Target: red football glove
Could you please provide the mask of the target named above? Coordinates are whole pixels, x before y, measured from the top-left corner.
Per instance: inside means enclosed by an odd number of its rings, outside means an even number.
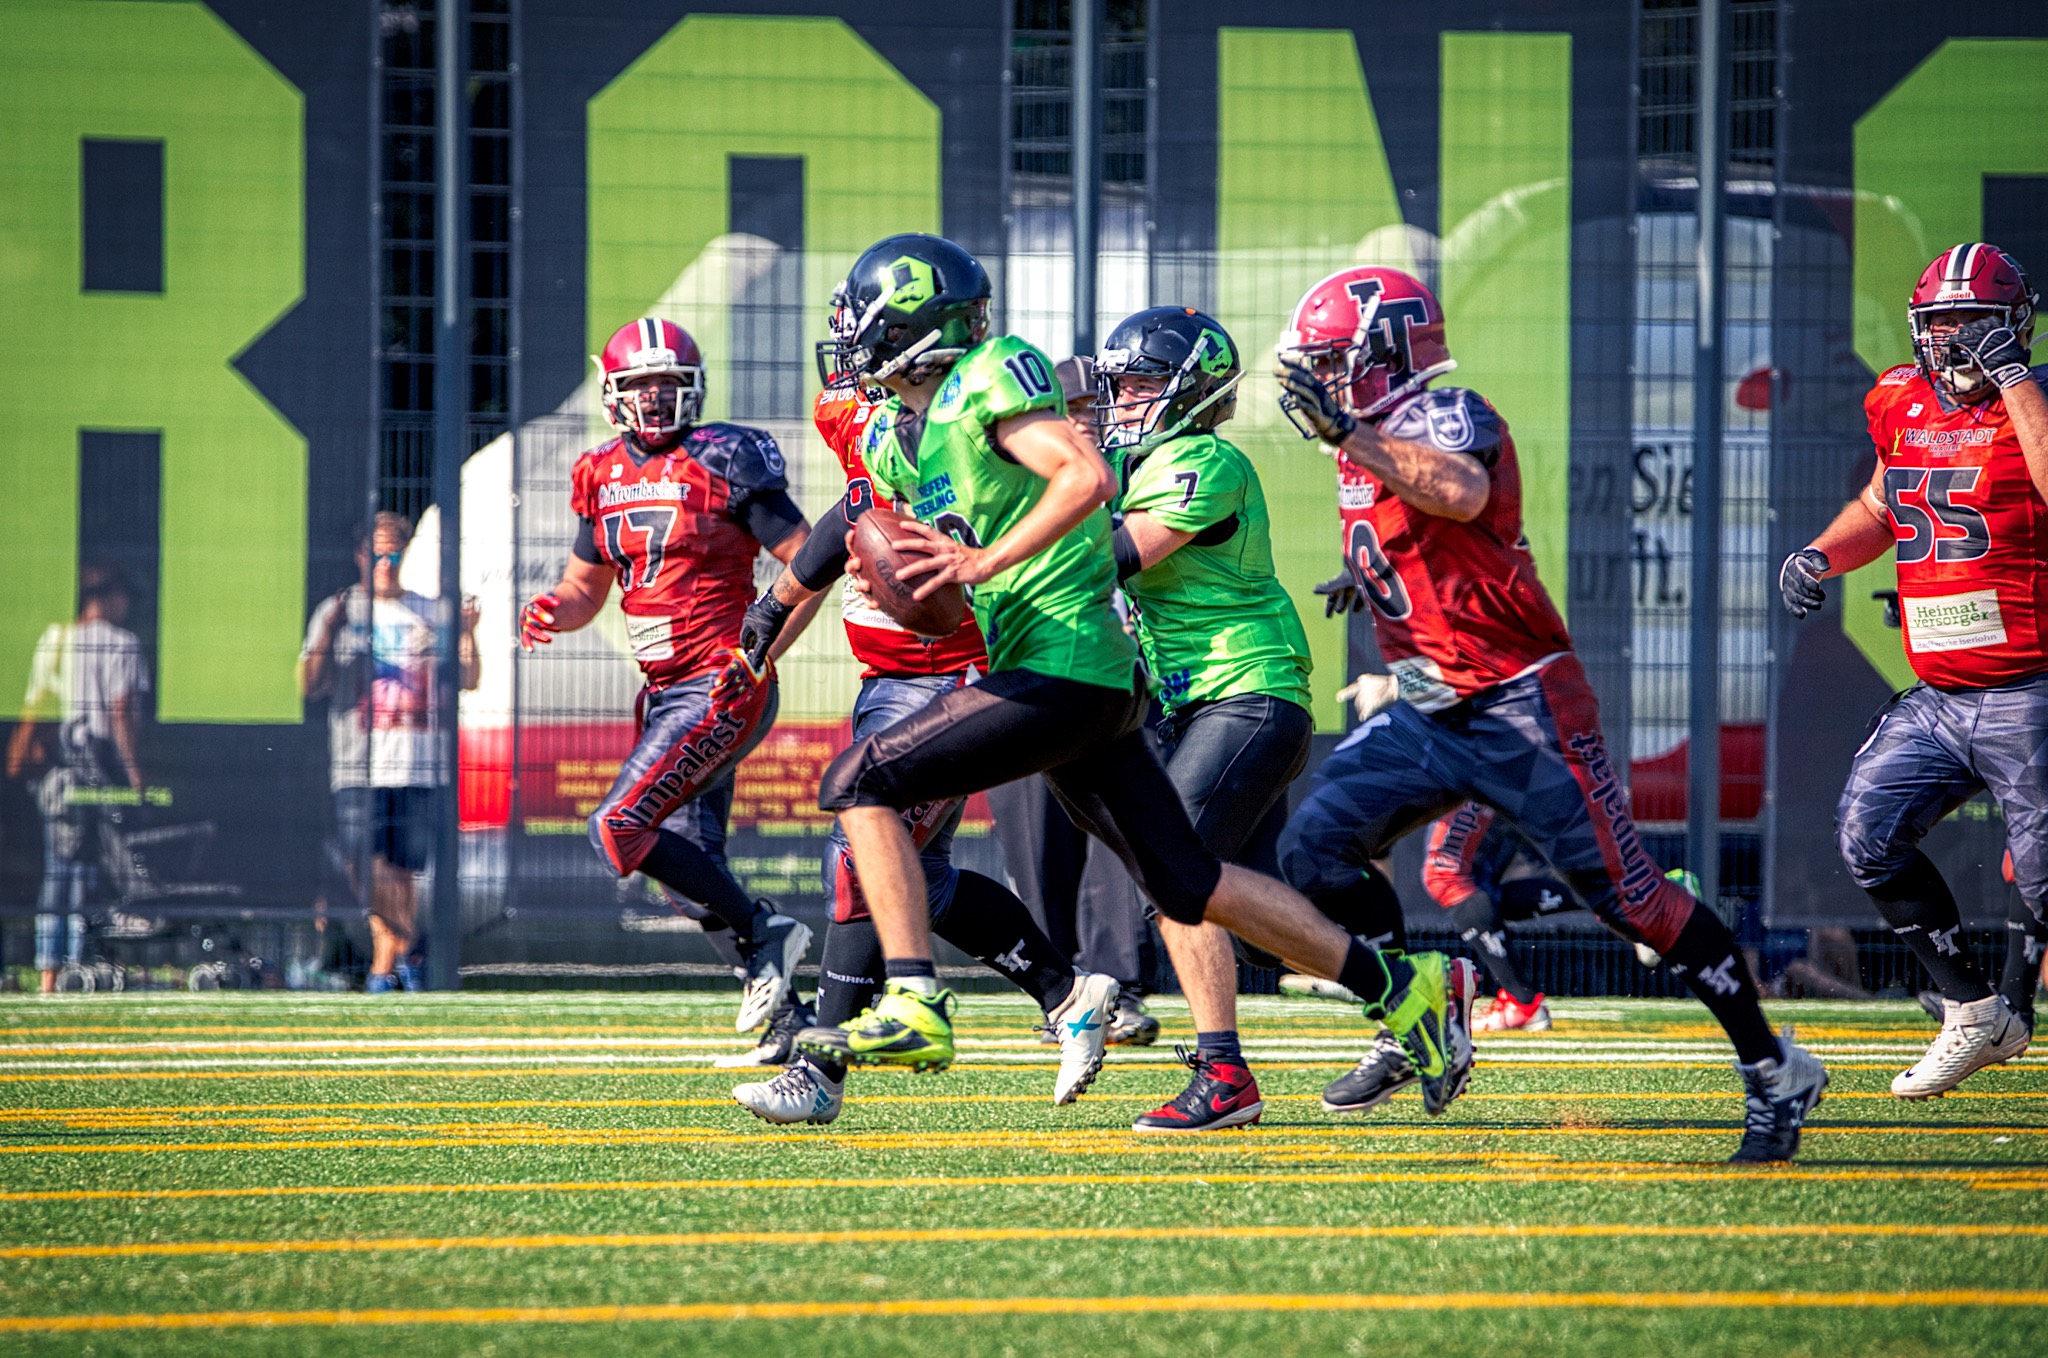
[[[735,702],[768,677],[773,669],[773,662],[766,658],[764,646],[762,658],[757,665],[744,647],[734,647],[730,660],[715,682],[710,695],[715,702]]]
[[[519,641],[524,650],[532,652],[537,645],[550,644],[555,633],[560,630],[555,623],[554,610],[560,606],[561,600],[554,593],[545,593],[535,597],[523,607],[519,621]]]

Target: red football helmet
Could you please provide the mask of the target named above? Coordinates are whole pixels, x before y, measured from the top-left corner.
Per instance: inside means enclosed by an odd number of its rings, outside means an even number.
[[[701,414],[705,391],[702,358],[694,339],[678,325],[666,320],[642,318],[619,328],[593,360],[601,375],[601,399],[607,419],[616,428],[651,444],[665,443],[698,421]],[[626,384],[650,375],[668,378],[672,381],[633,389]]]
[[[1443,310],[1428,289],[1415,277],[1392,268],[1357,266],[1334,273],[1311,288],[1298,304],[1279,348],[1305,357],[1343,407],[1357,417],[1369,420],[1383,414],[1399,400],[1457,366],[1445,347]],[[1300,428],[1302,421],[1283,398],[1283,408]]]
[[[1983,243],[1965,243],[1944,251],[1924,271],[1908,304],[1909,324],[1917,364],[1928,380],[1952,398],[1968,401],[1995,390],[1974,359],[1961,345],[1952,342],[1961,319],[1955,313],[1986,313],[2017,333],[2023,346],[2030,342],[2036,297],[2017,261],[1999,247]]]

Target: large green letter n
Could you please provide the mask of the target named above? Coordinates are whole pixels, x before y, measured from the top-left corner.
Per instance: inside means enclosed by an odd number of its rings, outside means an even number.
[[[302,714],[293,672],[304,613],[306,478],[304,441],[233,368],[233,359],[301,296],[303,273],[302,113],[298,92],[199,4],[15,0],[0,11],[0,293],[0,408],[7,412],[0,538],[8,543],[10,605],[0,612],[0,713],[16,713],[40,629],[72,614],[77,548],[80,430],[153,431],[161,437],[162,475],[158,717],[177,722],[297,722]],[[82,140],[161,142],[163,174],[161,292],[85,291],[82,275]]]

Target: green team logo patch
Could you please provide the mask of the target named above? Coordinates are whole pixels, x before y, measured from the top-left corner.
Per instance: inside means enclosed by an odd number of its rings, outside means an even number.
[[[894,289],[887,304],[887,309],[907,313],[913,313],[936,295],[937,287],[933,270],[928,262],[905,255],[890,264]]]
[[[1216,330],[1204,329],[1197,339],[1207,343],[1199,363],[1200,368],[1209,375],[1220,376],[1237,363],[1229,339]]]

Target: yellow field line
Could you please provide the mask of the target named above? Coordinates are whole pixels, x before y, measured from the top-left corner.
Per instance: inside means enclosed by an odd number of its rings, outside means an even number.
[[[730,1097],[660,1099],[638,1098],[594,1099],[412,1100],[365,1102],[147,1105],[101,1105],[39,1109],[0,1110],[0,1122],[30,1122],[107,1117],[123,1119],[212,1114],[434,1111],[593,1110],[645,1108],[729,1108],[735,1105]],[[1731,1090],[1698,1091],[1507,1093],[1468,1092],[1459,1102],[1726,1101]],[[846,1103],[877,1105],[1046,1104],[1044,1095],[854,1095],[847,1095]],[[1945,1100],[2048,1100],[2048,1091],[1983,1092],[1954,1091]],[[1850,1099],[1896,1102],[1888,1091],[1836,1091],[1831,1088],[1826,1097],[1830,1104]],[[1106,1093],[1098,1088],[1089,1095],[1089,1103],[1117,1101],[1150,1102],[1157,1093]],[[1321,1102],[1320,1094],[1267,1094],[1262,1095],[1266,1102]],[[724,1069],[718,1073],[733,1077],[745,1072]]]
[[[1120,1128],[1078,1128],[1071,1132],[874,1133],[772,1132],[731,1133],[693,1127],[595,1130],[509,1128],[501,1132],[482,1127],[463,1135],[353,1137],[185,1142],[0,1145],[0,1156],[208,1154],[340,1149],[409,1149],[503,1147],[641,1146],[678,1143],[701,1147],[750,1145],[773,1141],[843,1144],[870,1150],[976,1148],[1059,1148],[1085,1136],[1087,1150],[1124,1131]],[[1443,1126],[1373,1126],[1370,1134],[1377,1138],[1448,1137],[1644,1138],[1730,1135],[1731,1127],[1497,1127],[1450,1124]],[[1867,1127],[1822,1124],[1805,1128],[1805,1136],[1893,1135],[1919,1137],[2048,1135],[2048,1126],[1996,1125],[1985,1126]],[[1273,1128],[1293,1135],[1314,1134],[1316,1128]]]
[[[467,1249],[512,1251],[589,1248],[643,1249],[742,1246],[804,1247],[887,1244],[950,1244],[1105,1240],[1286,1240],[1479,1238],[1580,1239],[1637,1238],[1703,1239],[1921,1237],[1960,1238],[2048,1237],[2048,1225],[1832,1224],[1756,1225],[1530,1224],[1415,1226],[1306,1226],[1036,1227],[806,1231],[746,1231],[317,1239],[312,1240],[155,1242],[99,1245],[0,1247],[0,1259],[45,1260],[111,1258],[400,1252]]]
[[[867,1190],[1174,1185],[1359,1184],[1390,1182],[1828,1182],[1944,1183],[2048,1186],[2048,1170],[1993,1166],[1947,1169],[1870,1169],[1827,1170],[1792,1167],[1741,1168],[1705,1165],[1651,1165],[1632,1170],[1603,1165],[1593,1169],[1510,1169],[1505,1171],[1373,1172],[1360,1171],[1067,1173],[1030,1175],[702,1179],[233,1187],[178,1189],[77,1189],[0,1191],[0,1202],[160,1201],[250,1198],[729,1191],[852,1189]]]
[[[1201,1294],[1180,1296],[948,1298],[829,1302],[695,1303],[566,1307],[534,1306],[106,1314],[0,1317],[0,1333],[57,1333],[82,1331],[429,1325],[609,1324],[636,1322],[702,1323],[839,1318],[971,1317],[1036,1315],[1059,1316],[1209,1312],[1413,1312],[1481,1310],[1730,1309],[1820,1308],[1829,1309],[1967,1307],[2011,1308],[2048,1306],[2048,1290],[1957,1289],[1908,1291],[1479,1292],[1409,1295],[1309,1294]]]

